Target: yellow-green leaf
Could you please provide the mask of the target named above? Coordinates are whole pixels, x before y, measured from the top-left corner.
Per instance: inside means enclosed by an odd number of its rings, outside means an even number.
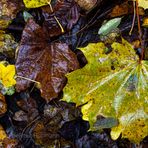
[[[148,9],[148,0],[138,0],[138,4],[140,8],[141,7],[145,9]]]
[[[67,85],[64,89],[64,95],[63,100],[70,102],[76,102],[77,106],[82,105],[83,120],[84,119],[90,122],[90,129],[94,130],[94,125],[98,116],[100,115],[105,117],[109,117],[117,119],[119,123],[118,125],[112,128],[111,135],[113,139],[117,139],[122,133],[122,137],[127,138],[135,143],[139,143],[142,139],[148,135],[148,99],[147,95],[148,89],[148,61],[142,61],[139,64],[139,59],[131,45],[123,39],[121,44],[116,42],[112,44],[112,52],[108,54],[105,54],[105,45],[102,43],[90,44],[86,47],[81,49],[88,61],[88,63],[86,66],[67,75],[68,81]]]
[[[50,0],[23,0],[26,7],[29,8],[35,8],[43,6],[48,4],[48,2],[52,1]]]

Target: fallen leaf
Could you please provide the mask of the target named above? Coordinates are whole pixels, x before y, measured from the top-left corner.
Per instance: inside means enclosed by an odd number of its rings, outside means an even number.
[[[80,6],[82,8],[85,10],[90,10],[91,9],[96,5],[97,1],[98,0],[75,0]]]
[[[143,19],[143,24],[141,25],[148,28],[148,17],[147,17]]]
[[[46,101],[50,101],[52,99],[57,97],[59,92],[64,88],[65,82],[66,79],[64,75],[69,72],[78,68],[78,63],[77,59],[75,55],[69,48],[67,44],[55,42],[50,44],[48,42],[45,34],[41,27],[34,22],[33,20],[29,20],[23,32],[22,38],[19,49],[18,56],[16,61],[17,81],[16,88],[18,92],[26,89],[35,81],[39,82],[41,86],[40,87],[42,97],[46,99]]]
[[[114,17],[118,17],[123,15],[128,14],[131,9],[128,8],[130,8],[128,2],[129,1],[124,1],[126,2],[119,4],[121,5],[116,5],[112,10],[112,11],[109,15],[109,16]]]
[[[48,2],[51,2],[51,0],[23,0],[24,3],[27,8],[36,8],[46,5],[48,5]]]
[[[6,55],[6,56],[10,58],[14,58],[16,49],[18,45],[14,40],[14,38],[10,35],[5,33],[5,31],[0,31],[0,53],[2,53]]]
[[[0,92],[0,116],[2,116],[5,112],[6,114],[7,109],[7,105],[5,99],[5,98]]]
[[[6,133],[1,125],[0,126],[0,146],[2,146],[3,140],[7,137]]]
[[[2,84],[6,87],[10,87],[15,85],[16,83],[15,78],[14,80],[15,72],[15,66],[13,65],[9,65],[5,66],[1,61],[0,66],[0,80]]]
[[[76,24],[79,18],[79,10],[78,6],[74,1],[74,0],[69,1],[67,0],[59,0],[61,1],[56,1],[55,4],[52,4],[52,8],[53,10],[48,6],[42,7],[42,13],[45,19],[44,23],[43,24],[45,31],[49,33],[48,34],[50,37],[57,36],[64,33],[64,32],[68,31],[72,28],[74,24]]]
[[[141,7],[145,9],[148,9],[148,0],[138,0],[138,4],[140,8]]]
[[[82,107],[83,119],[89,121],[91,128],[89,128],[94,130],[94,125],[98,116],[100,115],[105,117],[109,117],[117,119],[119,123],[118,125],[112,128],[112,138],[117,139],[121,133],[123,138],[127,138],[135,143],[139,143],[143,138],[147,136],[148,132],[148,99],[147,95],[148,87],[148,61],[142,61],[139,64],[139,59],[131,45],[123,39],[121,44],[116,42],[112,44],[112,52],[108,54],[105,54],[105,46],[103,43],[91,44],[84,48],[81,48],[89,63],[83,68],[75,71],[69,74],[67,74],[68,82],[64,90],[64,95],[63,100],[70,102],[76,102],[77,106],[81,105]]]

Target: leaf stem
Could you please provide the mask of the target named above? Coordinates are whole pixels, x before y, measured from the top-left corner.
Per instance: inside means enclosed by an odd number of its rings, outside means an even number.
[[[138,24],[138,28],[139,38],[141,46],[142,51],[141,56],[139,60],[139,62],[140,64],[143,59],[144,57],[144,47],[142,46],[143,44],[142,39],[142,35],[140,22],[139,11],[138,4],[138,0],[136,0],[136,11]]]

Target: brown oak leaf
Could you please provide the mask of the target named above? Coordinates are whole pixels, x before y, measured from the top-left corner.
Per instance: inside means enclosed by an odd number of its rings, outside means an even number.
[[[63,43],[56,42],[48,44],[47,38],[44,32],[41,27],[32,20],[30,19],[26,25],[22,35],[21,43],[20,43],[18,55],[16,62],[17,81],[16,88],[17,92],[22,91],[26,89],[31,86],[33,80],[36,81],[40,82],[40,89],[42,97],[46,99],[46,101],[50,101],[52,99],[57,97],[59,92],[62,90],[65,85],[65,74],[78,68],[79,68],[79,65],[76,56],[69,48],[67,44]]]

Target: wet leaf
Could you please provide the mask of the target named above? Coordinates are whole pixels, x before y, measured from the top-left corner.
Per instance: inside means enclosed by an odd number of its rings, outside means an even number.
[[[14,58],[16,49],[18,45],[14,40],[14,39],[11,35],[7,34],[3,31],[0,31],[0,53],[2,53],[6,55],[7,57]]]
[[[143,138],[147,136],[148,132],[148,100],[147,96],[148,86],[148,68],[148,61],[142,61],[139,64],[139,60],[133,48],[128,42],[123,39],[121,44],[116,42],[112,44],[113,51],[109,54],[105,54],[105,47],[103,43],[91,44],[84,48],[81,48],[89,63],[83,68],[75,71],[67,75],[68,83],[64,89],[64,96],[63,100],[70,102],[74,102],[78,105],[83,105],[82,107],[83,119],[89,121],[92,130],[97,118],[97,116],[101,115],[105,117],[109,117],[117,119],[119,123],[118,126],[113,127],[111,132],[112,138],[116,137],[116,140],[121,133],[123,138],[127,138],[132,141],[139,143]],[[118,136],[114,136],[117,134]]]
[[[16,68],[18,79],[17,77],[17,82],[16,87],[17,91],[21,91],[27,89],[34,81],[38,82],[39,85],[40,83],[40,88],[42,95],[42,97],[46,99],[46,101],[48,101],[52,99],[57,97],[59,92],[61,91],[65,84],[65,80],[66,80],[64,75],[69,72],[78,68],[78,62],[76,57],[74,53],[69,49],[68,45],[64,43],[60,43],[56,42],[49,44],[47,40],[46,35],[40,26],[36,24],[33,20],[29,20],[23,32],[21,43],[19,49],[18,57],[16,63]]]
[[[43,22],[44,30],[49,33],[48,34],[50,37],[57,36],[64,33],[65,32],[70,30],[77,22],[79,18],[79,9],[77,5],[74,1],[74,0],[69,1],[67,0],[62,0],[60,1],[56,0],[55,3],[52,4],[53,10],[48,6],[42,7],[43,15],[45,19],[44,24]]]

